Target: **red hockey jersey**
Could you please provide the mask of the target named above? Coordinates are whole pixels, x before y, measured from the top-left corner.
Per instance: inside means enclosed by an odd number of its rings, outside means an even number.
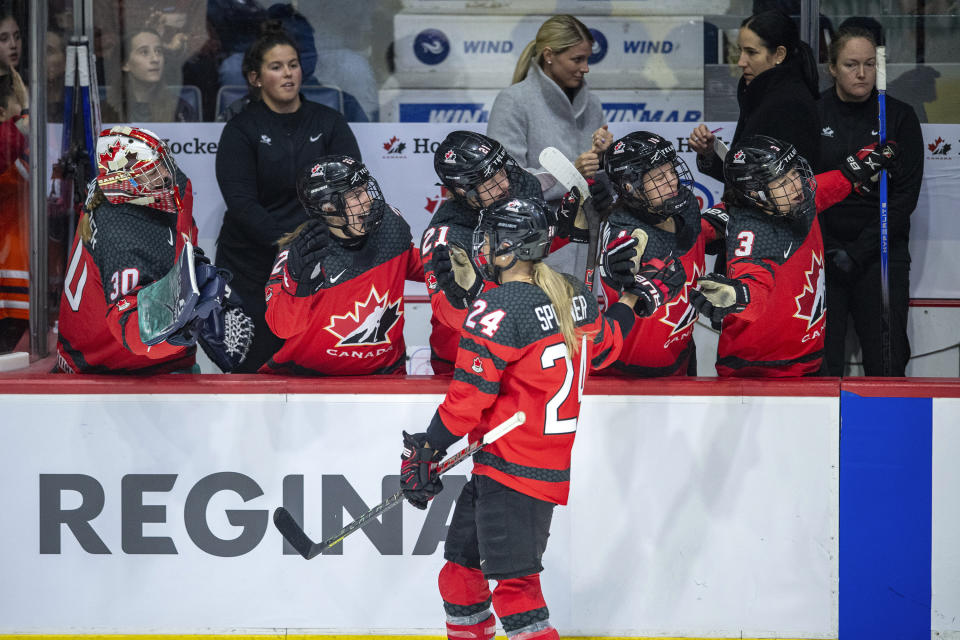
[[[520,410],[526,413],[526,423],[474,455],[474,474],[486,475],[523,493],[547,501],[565,505],[569,490],[570,458],[576,431],[583,386],[590,369],[605,367],[616,359],[624,342],[619,323],[600,314],[596,299],[582,282],[566,275],[575,288],[572,312],[582,335],[580,352],[571,357],[557,326],[554,309],[549,299],[539,287],[525,282],[510,282],[482,293],[474,302],[463,326],[455,374],[438,414],[445,427],[454,435],[468,435],[472,442]]]
[[[719,237],[717,230],[700,216],[695,199],[689,208],[673,219],[679,230],[674,234],[638,219],[623,208],[617,208],[609,218],[604,232],[603,247],[617,236],[629,235],[636,229],[642,230],[648,238],[641,261],[645,264],[654,258],[664,260],[672,255],[681,261],[686,275],[686,282],[682,290],[672,299],[659,308],[649,317],[639,318],[626,338],[619,359],[600,374],[616,374],[649,377],[686,375],[689,362],[694,350],[693,331],[698,315],[688,300],[689,290],[696,287],[697,278],[705,272],[705,246]],[[603,289],[606,300],[617,301],[620,295],[604,283]]]
[[[724,317],[719,341],[716,368],[719,376],[758,377],[785,377],[817,374],[822,362],[826,313],[824,255],[823,241],[816,213],[837,203],[850,193],[850,184],[838,170],[817,175],[816,207],[810,207],[803,220],[792,224],[755,209],[728,207],[730,218],[727,229],[727,276],[744,282],[749,290],[749,302],[744,311]]]
[[[196,243],[197,229],[192,218],[192,193],[190,182],[186,179],[176,228],[169,225],[172,215],[139,205],[103,203],[94,209],[90,219],[92,235],[87,242],[81,240],[79,227],[75,236],[60,303],[57,352],[58,369],[71,373],[134,373],[147,374],[190,370],[195,362],[195,347],[175,347],[164,342],[151,347],[144,345],[139,334],[137,294],[141,288],[163,277],[174,265],[186,240]]]
[[[413,246],[409,227],[396,210],[389,209],[377,231],[357,250],[347,249],[335,242],[323,259],[324,285],[309,297],[295,297],[296,285],[286,270],[287,250],[279,253],[266,287],[266,320],[272,331],[287,342],[261,367],[260,372],[311,375],[357,375],[404,372],[406,351],[403,335],[404,321],[404,284],[406,280],[424,281],[419,253]]]

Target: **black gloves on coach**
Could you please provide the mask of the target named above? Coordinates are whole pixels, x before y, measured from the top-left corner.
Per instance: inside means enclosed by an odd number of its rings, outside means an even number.
[[[439,244],[433,249],[432,264],[438,285],[455,308],[466,309],[478,295],[483,286],[483,280],[477,274],[472,262],[464,250],[456,246],[449,247],[445,244]]]
[[[328,251],[330,247],[330,237],[327,227],[323,221],[313,218],[308,221],[300,232],[290,243],[287,247],[288,254],[286,268],[289,277],[297,284],[295,296],[300,297],[306,297],[311,295],[321,288],[324,282],[324,274],[322,266],[322,258]]]
[[[400,485],[405,497],[412,505],[421,510],[426,508],[430,500],[444,488],[437,472],[437,463],[445,456],[445,451],[426,447],[426,433],[409,434],[403,431],[403,451],[401,457]]]
[[[847,156],[840,166],[840,170],[851,183],[855,191],[860,194],[870,192],[878,181],[881,170],[895,171],[899,166],[900,162],[897,156],[897,144],[893,141],[888,141],[878,149],[876,144],[871,144],[860,149],[855,153]]]
[[[743,311],[750,302],[749,290],[742,282],[715,273],[702,276],[698,279],[699,290],[691,290],[689,294],[689,301],[699,313],[714,323],[719,323],[728,313],[737,313]]]

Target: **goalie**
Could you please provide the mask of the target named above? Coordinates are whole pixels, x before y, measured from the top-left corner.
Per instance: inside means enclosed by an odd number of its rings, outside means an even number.
[[[189,179],[180,171],[165,144],[155,134],[144,129],[120,126],[101,132],[97,142],[98,175],[91,185],[75,236],[60,306],[57,370],[70,373],[136,373],[199,372],[194,359],[198,342],[214,363],[227,372],[242,362],[252,337],[252,325],[228,287],[229,273],[210,264],[199,249],[193,249],[198,231],[192,217],[192,191]]]

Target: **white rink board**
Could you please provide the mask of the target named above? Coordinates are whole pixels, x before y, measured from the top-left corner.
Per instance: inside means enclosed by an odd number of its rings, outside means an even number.
[[[424,15],[399,13],[394,16],[394,36],[396,60],[395,80],[401,88],[502,88],[509,85],[521,53],[549,15]],[[662,16],[582,17],[582,21],[593,33],[595,39],[588,78],[590,86],[600,88],[625,88],[703,89],[703,19],[701,15],[681,16]]]
[[[403,506],[402,555],[381,555],[362,531],[345,540],[343,556],[323,556],[309,562],[281,553],[281,538],[265,518],[280,503],[284,476],[304,475],[308,532],[320,537],[321,494],[331,476],[342,476],[369,506],[381,500],[382,477],[398,473],[399,430],[426,426],[440,396],[393,395],[131,396],[5,395],[0,460],[1,510],[10,515],[0,532],[5,588],[0,603],[0,633],[209,633],[277,629],[380,633],[442,632],[443,615],[435,585],[442,558],[439,548],[426,557],[411,554],[427,519],[448,517],[449,498],[435,500],[427,514]],[[552,621],[564,635],[668,635],[761,636],[775,629],[782,637],[837,638],[838,398],[646,397],[587,395],[574,454],[571,504],[557,509],[542,579]],[[83,474],[104,488],[105,503],[90,525],[111,554],[87,554],[67,526],[60,526],[61,553],[40,555],[39,474]],[[227,558],[209,554],[192,537],[208,525],[211,535],[229,542],[245,530],[228,522],[226,510],[266,531],[249,552]],[[247,477],[254,490],[246,503],[232,490],[214,494],[206,509],[184,508],[206,477],[226,471]],[[123,524],[129,537],[170,538],[176,554],[127,554],[121,547]],[[172,489],[128,495],[121,510],[121,483],[144,474],[171,476]],[[79,492],[60,493],[62,510],[80,507]],[[149,512],[138,523],[131,507],[141,502]]]
[[[933,398],[933,445],[931,579],[931,624],[932,636],[945,640],[960,640],[960,556],[960,510],[957,505],[960,491],[960,467],[956,464],[960,456],[960,399],[950,398]]]

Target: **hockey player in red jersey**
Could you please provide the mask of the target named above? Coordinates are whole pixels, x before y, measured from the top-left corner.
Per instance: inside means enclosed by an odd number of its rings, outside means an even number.
[[[810,167],[792,145],[766,136],[751,136],[738,142],[726,155],[723,167],[727,192],[725,196],[729,218],[726,237],[727,275],[709,274],[699,279],[699,291],[691,291],[691,302],[705,317],[722,324],[716,367],[719,376],[776,377],[818,375],[822,364],[826,307],[824,283],[824,248],[817,213],[839,202],[854,189],[868,188],[883,167],[891,167],[895,160],[895,144],[887,143],[880,151],[871,146],[849,155],[839,169],[814,176]]]
[[[297,191],[310,219],[281,242],[281,247],[266,287],[266,319],[272,331],[286,342],[259,371],[263,372],[310,375],[405,374],[406,350],[403,336],[405,280],[424,281],[419,253],[413,245],[410,228],[400,214],[386,203],[377,183],[362,163],[350,157],[337,155],[323,157],[300,173]]]
[[[60,305],[57,352],[59,371],[74,373],[154,373],[195,371],[195,346],[198,340],[217,365],[227,369],[243,360],[250,338],[250,322],[229,299],[228,273],[214,267],[200,255],[193,274],[179,268],[187,245],[196,241],[197,229],[192,217],[192,191],[189,179],[180,171],[165,144],[152,131],[120,126],[101,132],[97,142],[98,175],[90,185],[88,198],[76,232]],[[188,303],[176,287],[156,304],[163,311],[173,310],[170,327],[146,338],[144,317],[159,289],[152,286],[169,274],[177,286],[180,277],[199,298]]]
[[[727,214],[710,208],[701,215],[697,199],[692,191],[693,179],[683,159],[678,156],[672,144],[657,134],[638,130],[609,145],[603,157],[603,167],[619,197],[603,228],[603,246],[621,237],[637,237],[639,241],[636,249],[641,265],[659,268],[673,257],[682,263],[685,280],[675,284],[668,300],[651,315],[638,320],[629,334],[619,358],[602,373],[648,377],[678,375],[696,375],[696,350],[693,338],[693,330],[698,314],[689,303],[689,290],[696,286],[697,277],[705,272],[706,245],[723,237]],[[604,292],[608,299],[616,300],[619,293],[604,280]]]
[[[519,166],[506,152],[500,143],[481,134],[467,131],[453,131],[441,142],[434,155],[434,168],[448,197],[438,208],[423,235],[420,249],[432,311],[430,344],[433,373],[449,373],[453,371],[461,327],[466,316],[464,296],[474,296],[484,284],[469,262],[472,236],[480,209],[503,197],[541,198],[541,187],[539,181]],[[456,266],[458,280],[466,286],[454,292],[457,287],[446,287],[449,294],[445,295],[437,276],[442,278],[434,263],[438,258],[448,273]]]
[[[633,322],[637,296],[628,291],[602,315],[595,297],[581,280],[556,272],[544,263],[555,233],[555,216],[540,199],[505,199],[482,211],[474,237],[472,254],[479,271],[499,286],[483,291],[471,304],[463,326],[455,373],[447,393],[425,433],[405,434],[400,483],[408,500],[421,509],[443,487],[433,465],[450,446],[465,435],[472,442],[519,410],[526,413],[526,422],[475,455],[473,475],[459,495],[445,541],[445,563],[438,577],[446,614],[449,639],[492,640],[495,627],[491,604],[509,638],[529,640],[558,639],[540,588],[539,575],[554,506],[567,502],[571,455],[584,383],[590,370],[607,366],[616,359]],[[610,266],[618,277],[633,276],[634,263],[627,259]],[[499,582],[491,593],[487,580]],[[629,249],[636,241],[631,238],[625,244]]]

